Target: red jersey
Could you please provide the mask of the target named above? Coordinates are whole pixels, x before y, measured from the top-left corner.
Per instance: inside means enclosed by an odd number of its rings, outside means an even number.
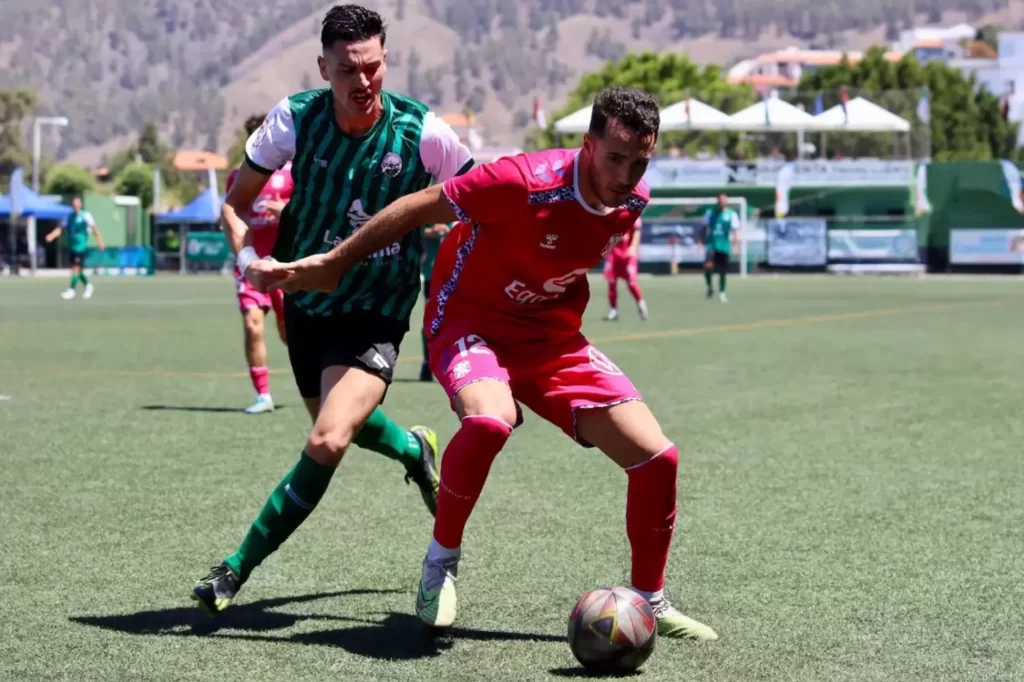
[[[438,334],[446,319],[461,317],[479,323],[479,329],[498,328],[503,337],[523,341],[543,341],[579,333],[589,296],[586,273],[601,261],[634,225],[649,201],[648,187],[643,180],[623,204],[604,214],[586,204],[578,189],[578,150],[561,149],[505,157],[446,181],[442,190],[461,220],[441,244],[432,277],[436,287],[425,316],[426,332],[432,336]]]
[[[264,209],[265,202],[269,200],[278,200],[288,202],[294,190],[294,183],[291,173],[291,162],[287,162],[281,169],[274,172],[269,178],[260,194],[253,203],[250,209],[248,224],[253,233],[252,241],[254,249],[260,257],[270,256],[276,240],[279,221],[274,214]],[[237,174],[237,169],[228,176],[226,187],[229,192]]]
[[[630,260],[630,249],[635,236],[642,228],[641,219],[637,218],[633,225],[630,226],[620,241],[616,243],[612,250],[611,255],[614,259],[626,260]]]

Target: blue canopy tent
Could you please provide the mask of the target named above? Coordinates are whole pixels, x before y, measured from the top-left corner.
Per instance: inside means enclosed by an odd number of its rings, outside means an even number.
[[[62,204],[43,198],[23,185],[19,187],[12,187],[12,193],[17,192],[17,196],[6,195],[0,196],[0,218],[9,218],[12,212],[12,198],[16,198],[19,214],[23,217],[34,217],[38,220],[63,220],[72,212],[71,208]]]
[[[216,195],[210,189],[206,189],[185,206],[177,210],[155,216],[156,222],[178,224],[209,224],[218,222],[223,197]]]
[[[18,168],[11,174],[9,195],[0,196],[0,218],[10,221],[16,209],[19,217],[30,218],[27,233],[27,245],[31,272],[35,272],[37,266],[36,251],[34,247],[36,243],[36,221],[62,221],[72,212],[70,208],[64,205],[42,197],[27,187],[23,181],[23,168]],[[16,266],[18,248],[15,224],[9,224],[7,229],[10,254],[7,255],[15,269]]]
[[[175,211],[156,215],[155,222],[166,225],[178,225],[180,243],[178,256],[180,272],[184,274],[187,270],[187,261],[192,257],[195,261],[194,253],[191,257],[187,250],[190,239],[188,225],[215,225],[219,219],[221,206],[224,198],[208,187],[194,199],[183,207]],[[201,244],[197,241],[204,231],[200,229],[194,235],[196,243]]]

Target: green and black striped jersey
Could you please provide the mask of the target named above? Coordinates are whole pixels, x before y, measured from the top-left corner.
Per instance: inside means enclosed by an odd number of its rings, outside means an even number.
[[[383,108],[381,117],[369,131],[357,138],[342,131],[335,121],[332,92],[328,89],[299,93],[280,101],[246,143],[246,162],[256,170],[269,174],[290,160],[295,189],[281,219],[273,257],[284,262],[329,251],[394,200],[464,172],[473,165],[471,155],[450,126],[417,101],[385,91],[381,93]],[[305,313],[319,317],[356,312],[377,314],[406,323],[419,294],[421,257],[423,252],[422,230],[417,230],[354,267],[331,293],[305,292],[289,295],[293,303]]]

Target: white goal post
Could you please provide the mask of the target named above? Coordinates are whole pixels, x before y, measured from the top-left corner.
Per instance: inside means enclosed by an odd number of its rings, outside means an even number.
[[[670,223],[682,220],[689,222],[702,221],[704,210],[715,205],[718,201],[717,195],[708,197],[651,198],[642,221],[656,226],[659,223]],[[748,203],[746,198],[729,196],[728,205],[738,212],[740,223],[737,238],[739,245],[739,265],[741,277],[748,277],[748,241],[752,236],[748,228]],[[676,245],[672,259],[677,263],[684,247]],[[704,253],[703,247],[694,247],[699,252],[700,260],[703,263]],[[649,218],[645,216],[648,211],[656,214]],[[651,211],[652,207],[664,207],[669,209],[660,208],[656,211]],[[670,207],[678,207],[678,211],[672,211]]]

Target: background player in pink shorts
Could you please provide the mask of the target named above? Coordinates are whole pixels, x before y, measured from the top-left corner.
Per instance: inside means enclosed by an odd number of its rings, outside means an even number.
[[[637,304],[640,317],[645,321],[648,317],[648,309],[638,283],[638,257],[642,226],[641,219],[637,218],[634,224],[625,234],[622,239],[613,246],[605,261],[604,276],[608,283],[609,312],[604,319],[608,321],[618,320],[617,306],[618,288],[618,279],[625,279],[630,292]]]
[[[251,379],[257,395],[255,402],[244,411],[249,414],[271,413],[275,408],[270,389],[264,333],[266,315],[272,308],[276,318],[278,333],[282,341],[286,342],[282,291],[260,292],[244,277],[236,266],[234,271],[236,294],[243,319],[245,339],[245,352]],[[252,236],[252,246],[260,257],[271,255],[276,240],[281,214],[292,194],[294,186],[289,163],[271,175],[261,193],[251,207],[247,220]],[[244,127],[250,136],[262,125],[265,115],[249,117]],[[237,174],[237,169],[229,175],[226,187],[229,192]]]
[[[600,93],[593,104],[591,125],[582,149],[547,151],[504,158],[395,201],[330,252],[272,266],[272,286],[292,290],[333,290],[340,276],[363,258],[424,224],[460,221],[441,245],[433,273],[432,294],[425,319],[432,369],[449,396],[462,425],[444,452],[434,531],[423,566],[415,610],[422,621],[439,628],[452,625],[456,615],[455,583],[464,528],[484,485],[492,462],[522,418],[521,402],[586,447],[597,446],[627,473],[626,529],[632,552],[632,588],[652,603],[661,636],[717,639],[713,629],[679,613],[663,595],[664,578],[676,516],[677,452],[631,382],[616,365],[579,332],[589,294],[586,274],[630,228],[648,203],[648,190],[642,179],[656,144],[659,116],[656,100],[637,89],[614,87]]]

